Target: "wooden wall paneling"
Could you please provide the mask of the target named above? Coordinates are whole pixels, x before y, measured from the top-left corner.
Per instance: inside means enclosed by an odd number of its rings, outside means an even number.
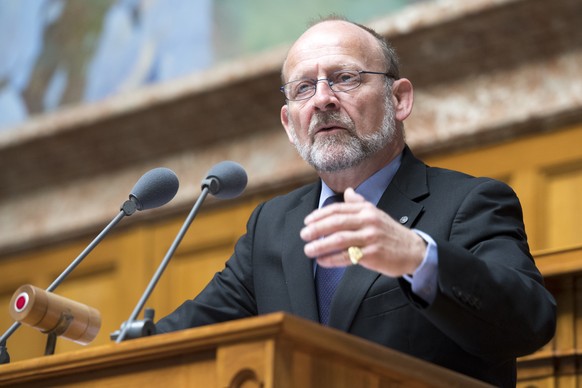
[[[582,272],[582,244],[579,245],[560,249],[551,249],[534,252],[534,257],[538,267],[543,276],[546,278],[547,282],[554,281],[561,276],[576,274]]]
[[[579,225],[579,220],[582,219],[582,157],[565,165],[557,166],[552,166],[551,171],[548,172],[548,178],[546,182],[547,201],[546,220],[547,246],[552,247],[563,247],[575,245],[582,243],[582,230]]]
[[[511,179],[506,181],[518,195],[523,211],[523,217],[530,247],[530,250],[535,251],[540,249],[545,246],[545,237],[546,233],[545,228],[546,222],[544,218],[545,214],[545,192],[544,187],[545,181],[545,177],[537,168],[528,168],[514,172]]]
[[[575,310],[574,285],[574,281],[572,276],[562,276],[556,281],[548,284],[548,288],[552,293],[556,299],[557,305],[557,320],[556,333],[553,341],[554,345],[554,351],[556,355],[561,356],[572,355],[575,350]]]
[[[109,310],[112,318],[106,332],[103,328],[103,335],[109,336],[111,332],[119,329],[122,323],[128,319],[134,309],[149,281],[151,264],[155,259],[153,249],[152,235],[156,225],[148,225],[140,226],[138,225],[131,228],[121,235],[116,248],[118,270],[116,273],[116,293],[112,295],[108,305]],[[143,317],[141,314],[138,319]]]
[[[540,386],[571,387],[582,386],[582,371],[580,363],[580,355],[582,351],[582,245],[561,249],[554,249],[541,251],[534,254],[540,270],[544,276],[547,289],[555,296],[558,308],[558,318],[556,334],[551,342],[533,354],[518,359],[518,387],[536,387]],[[550,376],[556,380],[549,386]]]
[[[573,338],[572,322],[568,320],[566,316],[562,315],[558,324],[558,328],[557,333],[560,332],[560,340],[558,340],[558,334],[547,344],[533,354],[518,358],[517,379],[517,388],[543,388],[558,387],[559,362],[561,359],[555,355],[561,353],[557,350],[559,346],[565,347],[564,343],[568,344],[568,340]],[[556,298],[557,292],[560,287],[558,283],[549,282],[548,287],[552,292]],[[566,353],[562,352],[562,358]],[[566,293],[566,300],[568,294]]]
[[[538,134],[492,145],[443,154],[429,155],[423,158],[428,164],[463,171],[476,176],[495,176],[512,175],[512,172],[527,169],[535,169],[540,170],[546,166],[566,164],[582,158],[582,123],[550,132]]]
[[[553,362],[555,370],[556,387],[578,387],[577,383],[579,379],[577,368],[577,355],[578,351],[577,344],[577,313],[579,303],[577,286],[578,280],[576,276],[568,274],[549,279],[548,284],[548,289],[552,292],[556,299],[557,303],[557,324],[556,333],[552,342],[554,346],[554,353]]]
[[[580,377],[577,372],[577,357],[572,355],[567,357],[561,357],[556,359],[556,370],[555,375],[556,383],[556,387],[560,388],[564,387],[579,388]]]
[[[555,375],[553,366],[546,360],[539,362],[529,363],[525,366],[518,367],[517,381],[516,388],[554,388],[558,387],[557,383],[557,379]]]
[[[574,325],[575,335],[575,352],[573,356],[573,364],[574,374],[576,377],[576,387],[582,386],[582,367],[580,357],[582,354],[582,274],[578,273],[575,278],[575,321]],[[580,261],[582,261],[582,256],[580,256]]]
[[[576,220],[582,216],[582,138],[582,125],[575,125],[558,131],[541,134],[495,145],[448,154],[425,157],[427,164],[461,171],[477,176],[488,176],[503,180],[510,184],[519,196],[524,210],[524,218],[532,250],[559,248],[582,243],[582,234]]]
[[[224,268],[224,264],[233,252],[234,245],[238,239],[245,231],[246,222],[251,212],[256,205],[256,200],[252,199],[231,204],[208,211],[202,211],[193,222],[163,275],[148,305],[156,310],[156,320],[170,313],[184,301],[197,295],[216,273]],[[155,257],[156,257],[152,274],[162,260],[184,221],[186,214],[183,218],[175,219],[156,229],[153,236]]]

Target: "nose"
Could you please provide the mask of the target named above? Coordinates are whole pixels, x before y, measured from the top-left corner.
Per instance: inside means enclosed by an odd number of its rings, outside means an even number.
[[[328,79],[323,78],[317,80],[315,94],[312,98],[313,103],[314,107],[322,111],[338,109],[339,105],[339,101],[337,97],[335,92],[331,88]]]

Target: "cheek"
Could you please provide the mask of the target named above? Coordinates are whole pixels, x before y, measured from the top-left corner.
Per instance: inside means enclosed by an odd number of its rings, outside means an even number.
[[[309,119],[306,114],[300,113],[302,111],[298,110],[293,112],[289,112],[289,122],[293,127],[298,137],[302,137],[307,134],[309,126]]]
[[[366,133],[375,132],[381,127],[384,117],[384,100],[383,96],[376,96],[372,99],[368,99],[367,102],[360,104],[356,107],[348,111],[348,113],[352,120],[356,125],[359,132]]]

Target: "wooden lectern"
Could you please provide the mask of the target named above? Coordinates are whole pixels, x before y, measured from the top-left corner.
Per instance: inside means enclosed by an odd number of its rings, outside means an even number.
[[[22,386],[145,387],[173,387],[232,388],[236,387],[289,388],[331,387],[335,388],[382,387],[488,387],[484,383],[364,340],[302,319],[281,313],[267,315],[123,342],[57,355],[22,361],[0,366],[0,385]]]

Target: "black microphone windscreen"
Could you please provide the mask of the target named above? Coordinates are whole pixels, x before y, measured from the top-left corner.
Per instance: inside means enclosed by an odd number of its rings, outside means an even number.
[[[150,209],[162,206],[170,201],[178,191],[179,183],[177,176],[173,171],[167,168],[160,167],[151,170],[146,173],[140,178],[131,191],[130,196],[134,198],[137,202],[137,206],[138,210]]]
[[[203,188],[208,180],[217,180],[219,185],[209,185],[209,191],[216,197],[222,199],[227,199],[234,198],[241,194],[246,187],[248,179],[246,172],[240,164],[232,161],[223,161],[213,166],[209,171],[206,178],[202,183]]]

